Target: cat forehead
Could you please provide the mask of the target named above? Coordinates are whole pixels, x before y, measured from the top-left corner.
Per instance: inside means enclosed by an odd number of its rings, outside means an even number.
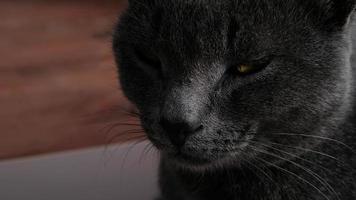
[[[178,55],[182,58],[189,58],[193,60],[198,56],[223,58],[228,53],[235,55],[245,54],[240,57],[245,58],[250,54],[262,55],[266,52],[276,53],[283,52],[303,52],[300,50],[317,51],[317,46],[323,46],[334,38],[339,36],[338,32],[330,34],[323,32],[332,28],[338,23],[343,24],[343,15],[339,15],[344,7],[339,7],[335,4],[334,14],[329,10],[323,8],[320,0],[228,0],[224,1],[212,0],[133,0],[128,10],[121,23],[120,32],[122,38],[131,39],[124,41],[135,47],[149,50],[166,55]]]
[[[185,5],[193,6],[197,6],[224,5],[236,5],[243,6],[256,7],[260,3],[272,5],[276,2],[281,5],[282,5],[283,2],[285,5],[293,5],[293,3],[298,3],[294,5],[298,5],[299,2],[300,3],[304,1],[302,0],[223,0],[225,1],[219,0],[134,0],[128,1],[132,4],[143,5],[143,4],[147,5],[164,6]],[[328,0],[311,0],[309,1],[320,2],[328,2]]]
[[[146,20],[151,21],[159,25],[167,23],[167,24],[180,26],[181,25],[193,26],[192,28],[205,24],[214,25],[214,23],[230,23],[229,20],[233,19],[235,23],[248,26],[248,25],[255,26],[269,24],[276,26],[287,24],[293,24],[295,26],[302,23],[309,22],[311,13],[309,4],[312,5],[318,5],[315,0],[308,0],[308,2],[314,2],[314,4],[310,3],[305,3],[304,0],[223,0],[164,0],[133,0],[131,14],[140,16]]]
[[[283,10],[291,8],[299,8],[309,4],[304,3],[303,4],[304,0],[223,0],[225,1],[219,0],[131,0],[130,5],[134,6],[143,7],[149,10],[153,8],[163,8],[164,10],[177,11],[178,13],[182,13],[193,10],[198,11],[198,10],[215,11],[217,10],[222,11],[233,10],[237,12],[239,11],[241,12],[245,10],[250,11],[255,11],[255,13],[249,13],[252,14],[260,14],[259,12],[263,11],[274,10]],[[323,1],[324,0],[308,0],[316,5],[321,4],[316,2]]]

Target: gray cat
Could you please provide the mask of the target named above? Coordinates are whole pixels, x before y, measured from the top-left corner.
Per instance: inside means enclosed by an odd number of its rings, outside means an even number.
[[[354,86],[355,69],[352,63],[356,58],[352,54],[353,16],[356,0],[131,0],[115,31],[113,47],[118,65],[121,83],[124,93],[138,108],[142,125],[149,139],[161,153],[160,182],[163,200],[352,200],[356,200],[356,140]]]

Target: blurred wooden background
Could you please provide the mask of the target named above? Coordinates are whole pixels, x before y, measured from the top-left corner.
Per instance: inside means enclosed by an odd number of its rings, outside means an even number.
[[[112,139],[117,134],[134,128],[130,126],[126,127],[121,126],[110,130],[113,124],[132,120],[122,113],[122,109],[131,107],[122,95],[118,85],[116,71],[111,50],[111,31],[119,15],[126,6],[126,1],[116,0],[1,0],[0,6],[0,159],[10,158],[87,147],[95,145],[105,145],[116,141]]]

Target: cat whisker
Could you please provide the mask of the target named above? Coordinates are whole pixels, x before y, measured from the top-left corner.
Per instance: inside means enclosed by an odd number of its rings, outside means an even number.
[[[268,142],[268,144],[270,144],[283,147],[290,148],[298,150],[300,150],[313,153],[323,156],[330,158],[334,160],[338,161],[340,160],[335,157],[331,155],[318,151],[310,149],[298,147],[288,145],[272,142]]]
[[[348,145],[343,142],[342,142],[338,140],[326,137],[313,135],[302,134],[290,133],[271,133],[274,135],[291,136],[307,137],[308,138],[319,139],[332,142],[339,144],[347,148],[353,152],[354,154],[354,149]]]
[[[141,154],[139,159],[139,163],[142,163],[143,157],[147,155],[147,149],[149,149],[151,144],[152,143],[147,143],[141,152]]]
[[[276,184],[275,180],[260,167],[254,164],[250,161],[247,159],[243,159],[245,158],[241,157],[242,160],[250,165],[259,171],[266,176],[269,180],[275,184]]]
[[[141,115],[138,110],[134,107],[124,107],[123,105],[120,105],[116,106],[116,108],[112,108],[113,113],[114,112],[117,112],[124,115],[131,117],[135,119],[140,119]]]
[[[129,106],[129,107],[121,105],[115,105],[117,106],[112,106],[111,108],[104,110],[105,114],[106,112],[113,113],[117,113],[123,115],[124,115],[135,118],[139,118],[140,116],[140,114],[135,107],[133,107]]]
[[[111,132],[116,128],[121,127],[141,127],[141,126],[138,122],[136,125],[136,123],[120,122],[115,122],[117,123],[112,123],[108,124],[99,130],[99,132],[105,132],[105,135],[108,137]]]
[[[111,139],[115,138],[114,139],[120,136],[124,136],[130,134],[140,133],[141,135],[141,132],[144,136],[145,131],[141,129],[128,129],[130,130],[121,131],[123,132],[118,132],[111,136],[109,134],[107,138]]]
[[[145,140],[147,139],[143,138],[139,140],[138,140],[130,145],[130,146],[126,152],[123,160],[123,162],[124,164],[130,151],[136,146],[141,143],[147,141]]]
[[[122,126],[128,126],[141,127],[141,124],[137,123],[138,124],[132,123],[116,123],[113,125]]]
[[[297,174],[290,171],[271,162],[270,162],[258,157],[255,158],[266,164],[271,166],[275,167],[275,168],[280,170],[295,177],[300,180],[306,183],[320,193],[325,199],[330,200],[330,198],[317,187],[313,184],[302,177],[298,175]]]
[[[335,194],[338,199],[340,199],[337,194],[333,187],[324,179],[319,175],[311,170],[295,162],[277,155],[272,153],[267,152],[258,148],[255,146],[254,145],[254,150],[260,153],[262,153],[282,160],[290,163],[303,170],[313,177],[317,180],[327,188],[328,188],[329,192],[331,192]]]
[[[116,140],[122,139],[125,138],[126,140],[130,140],[131,136],[126,136],[130,134],[136,134],[132,136],[132,138],[141,137],[146,137],[145,132],[143,130],[139,129],[133,129],[131,130],[127,130],[123,132],[116,133],[115,135],[108,137],[108,142],[109,144]]]
[[[132,144],[130,146],[126,152],[122,161],[120,169],[121,174],[125,174],[123,173],[125,164],[126,164],[127,158],[131,150],[136,146],[141,143],[146,141],[146,137],[145,139],[142,139],[138,140]],[[122,185],[122,175],[121,178],[120,185]]]
[[[319,167],[322,169],[327,170],[325,171],[329,171],[331,170],[327,169],[319,164],[306,159],[302,158],[301,157],[297,155],[280,149],[273,147],[269,145],[267,145],[261,142],[253,141],[249,141],[252,143],[259,144],[265,147],[272,149],[281,153],[283,153],[292,157],[292,158],[296,158],[307,163],[318,166]]]
[[[146,150],[145,155],[149,154],[153,151],[151,150],[155,148],[155,147],[151,142],[147,143],[149,144],[149,148]]]
[[[266,166],[267,165],[265,165],[259,161],[255,159],[253,160],[256,162],[258,162],[258,165],[255,164],[248,160],[249,159],[240,158],[245,162],[246,162],[253,167],[259,171],[270,180],[270,182],[274,184],[277,187],[275,188],[281,189],[280,185],[276,182],[276,180],[271,177],[273,176],[271,176],[262,168],[257,165]],[[297,200],[297,199],[294,195],[293,199]],[[251,172],[255,173],[257,175],[254,171]]]
[[[140,134],[140,135],[144,136],[144,130],[140,129],[128,129],[130,130],[125,130],[121,132],[116,132],[110,136],[109,134],[107,137],[108,138],[110,142],[111,141],[115,139],[121,139],[121,137],[123,138],[130,134]],[[133,135],[135,136],[137,135]]]
[[[151,154],[157,157],[159,157],[160,153],[158,149],[150,142],[149,143],[150,146],[146,152],[146,156],[147,154]]]
[[[299,156],[289,152],[285,151],[282,150],[265,144],[260,142],[252,141],[250,142],[254,143],[259,144],[266,147],[277,151],[291,156],[298,159],[313,165],[315,165],[322,169],[331,173],[334,173],[332,172],[331,171],[331,170],[324,167],[319,164],[306,159],[302,158]],[[334,194],[337,195],[335,190],[328,184],[333,191]],[[327,183],[326,180],[325,182]]]

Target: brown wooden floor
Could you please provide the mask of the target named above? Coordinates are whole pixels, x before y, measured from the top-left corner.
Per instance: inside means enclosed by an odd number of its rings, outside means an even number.
[[[126,3],[119,0],[104,1],[100,0],[1,0],[0,6],[0,159],[16,157],[91,146],[96,145],[107,144],[114,135],[132,127],[123,127],[108,131],[111,124],[128,120],[126,115],[122,115],[121,107],[129,107],[118,88],[116,71],[111,52],[111,31],[117,17],[125,7]]]

